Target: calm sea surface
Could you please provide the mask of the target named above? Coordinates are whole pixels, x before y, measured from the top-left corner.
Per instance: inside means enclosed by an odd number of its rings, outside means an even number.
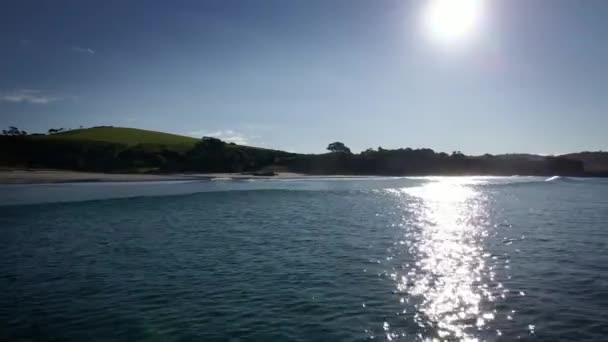
[[[608,341],[608,180],[520,177],[488,178],[481,177],[377,178],[283,180],[81,184],[0,186],[0,340],[143,341],[359,341],[371,339],[415,341],[437,340],[460,341]]]

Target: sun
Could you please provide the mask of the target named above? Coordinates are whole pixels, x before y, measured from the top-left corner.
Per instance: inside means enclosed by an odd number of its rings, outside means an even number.
[[[447,42],[453,42],[462,40],[478,32],[483,17],[484,5],[484,0],[428,0],[423,12],[423,25],[426,31],[435,39]]]

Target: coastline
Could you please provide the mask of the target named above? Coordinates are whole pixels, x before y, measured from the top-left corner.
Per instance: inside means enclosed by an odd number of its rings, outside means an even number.
[[[67,183],[120,182],[146,182],[179,181],[201,181],[224,180],[275,179],[296,179],[319,178],[319,177],[340,179],[347,178],[392,177],[385,175],[332,175],[310,174],[286,172],[278,172],[273,176],[259,175],[255,175],[244,173],[189,173],[167,174],[130,174],[85,172],[77,171],[49,169],[16,169],[0,168],[0,185],[55,184]],[[586,174],[578,177],[604,177],[608,176],[604,174]],[[492,176],[490,175],[445,175],[448,176]],[[424,175],[412,175],[409,177],[424,177]],[[537,175],[536,176],[548,177],[556,175]],[[507,176],[505,175],[493,175],[496,176]]]
[[[86,172],[62,170],[0,169],[0,184],[6,185],[15,184],[49,184],[68,183],[91,182],[142,182],[165,181],[182,181],[209,180],[226,178],[235,179],[272,179],[295,178],[310,177],[310,175],[295,173],[280,172],[273,176],[259,176],[236,173],[211,173],[189,174],[118,174]]]

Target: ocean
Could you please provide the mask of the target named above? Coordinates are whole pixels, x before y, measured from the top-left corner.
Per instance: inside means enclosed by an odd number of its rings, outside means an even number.
[[[88,183],[0,186],[0,341],[350,341],[383,340],[422,341],[608,341],[608,179],[516,177],[378,177],[328,178],[320,177],[299,179],[187,181],[124,183]]]

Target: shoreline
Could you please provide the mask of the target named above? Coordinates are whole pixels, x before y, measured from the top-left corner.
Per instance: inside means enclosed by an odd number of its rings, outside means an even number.
[[[198,181],[220,179],[225,178],[246,180],[249,179],[276,179],[301,178],[310,177],[310,175],[296,173],[280,172],[273,176],[259,176],[237,173],[217,173],[183,174],[118,174],[57,170],[27,169],[0,169],[0,185],[33,184],[59,184],[63,183],[106,182],[144,182],[167,181]]]
[[[345,178],[393,177],[398,177],[400,176],[378,175],[331,175],[309,174],[285,172],[279,172],[272,176],[263,176],[241,173],[191,173],[169,174],[130,174],[108,173],[85,172],[64,170],[40,169],[18,169],[0,168],[0,185],[56,184],[69,183],[96,183],[119,182],[151,182],[174,181],[198,181],[229,180],[242,180],[259,179],[263,180],[280,179],[296,179],[319,178],[319,177],[340,179]],[[487,177],[492,175],[444,175],[447,176],[470,176]],[[411,175],[401,177],[429,177],[430,175],[421,175],[417,176]],[[602,178],[603,175],[588,175],[579,177],[598,177]],[[498,177],[509,177],[504,175],[494,175]],[[535,175],[541,177],[552,177],[545,175]]]

